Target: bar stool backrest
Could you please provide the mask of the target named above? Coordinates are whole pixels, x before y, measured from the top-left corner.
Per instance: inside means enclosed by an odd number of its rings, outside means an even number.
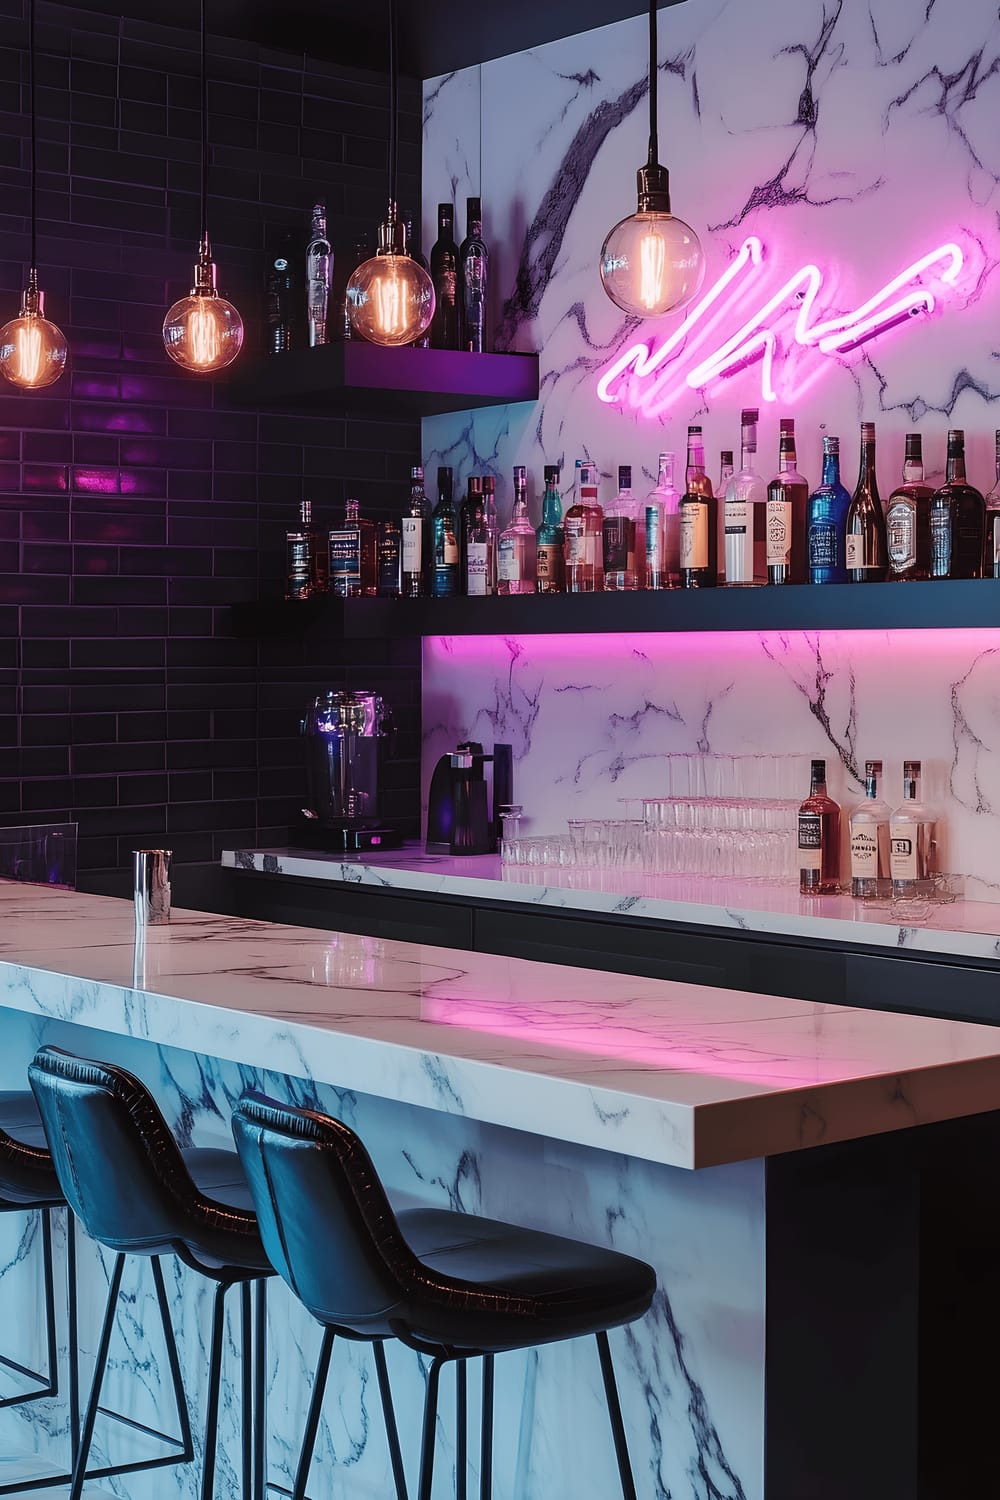
[[[181,1238],[191,1183],[178,1148],[151,1094],[137,1078],[117,1066],[80,1058],[51,1046],[38,1052],[28,1073],[44,1124],[58,1178],[70,1206],[93,1238],[112,1249],[147,1254],[169,1253]]]
[[[242,1096],[233,1116],[233,1133],[255,1204],[259,1228],[269,1260],[296,1295],[320,1322],[372,1337],[384,1337],[406,1303],[420,1264],[406,1245],[370,1157],[357,1135],[341,1122],[314,1111],[293,1108],[253,1091]]]

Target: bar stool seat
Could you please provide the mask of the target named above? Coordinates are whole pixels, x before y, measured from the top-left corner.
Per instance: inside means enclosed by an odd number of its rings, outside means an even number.
[[[304,1496],[334,1336],[372,1341],[378,1356],[385,1339],[394,1338],[432,1358],[427,1380],[419,1491],[420,1500],[431,1500],[439,1375],[444,1363],[456,1361],[458,1412],[456,1479],[459,1496],[465,1495],[465,1366],[470,1357],[484,1358],[481,1495],[487,1498],[491,1487],[493,1355],[590,1334],[596,1337],[624,1499],[636,1497],[607,1335],[608,1329],[636,1320],[649,1309],[656,1289],[655,1271],[642,1261],[598,1246],[468,1214],[432,1209],[393,1211],[367,1151],[355,1133],[340,1121],[250,1092],[242,1097],[233,1117],[234,1134],[257,1209],[262,1238],[277,1271],[326,1331],[293,1493],[294,1500]],[[402,1481],[392,1454],[398,1493]]]
[[[29,1090],[15,1092],[0,1092],[0,1210],[33,1208],[38,1209],[65,1206],[65,1200],[54,1167],[36,1102]]]

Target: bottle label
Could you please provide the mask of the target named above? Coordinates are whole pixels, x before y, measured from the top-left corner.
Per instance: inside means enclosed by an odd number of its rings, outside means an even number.
[[[405,516],[401,520],[402,534],[402,567],[404,573],[420,574],[422,566],[422,531],[423,523],[421,517]]]
[[[488,542],[470,542],[467,546],[467,586],[466,591],[469,596],[481,596],[486,595]]]
[[[661,534],[659,508],[655,506],[647,506],[645,510],[645,547],[647,568],[653,575],[659,573],[662,567],[661,556]]]
[[[891,568],[895,572],[904,572],[915,564],[916,558],[915,542],[916,538],[915,513],[913,505],[907,500],[901,499],[891,502],[886,517],[888,555]]]
[[[747,519],[748,505],[745,499],[725,500],[724,511],[724,527],[726,536],[744,536],[747,528]]]
[[[790,565],[790,559],[792,528],[792,502],[783,498],[773,498],[769,496],[766,502],[766,561],[769,566]]]
[[[988,541],[988,555],[992,554],[993,564],[993,578],[1000,578],[1000,511],[991,514],[991,531]]]
[[[445,530],[442,535],[439,551],[439,560],[446,566],[457,566],[459,561],[459,549],[455,534],[450,530]]]
[[[537,549],[536,575],[538,579],[547,582],[559,582],[561,577],[561,570],[562,550],[558,543],[539,543]]]
[[[567,567],[582,566],[594,566],[596,562],[596,536],[586,529],[586,523],[583,517],[572,517],[564,522],[565,542],[565,559]]]
[[[798,834],[799,866],[800,870],[822,872],[822,823],[819,813],[800,812],[798,816]]]
[[[708,506],[704,502],[684,500],[680,506],[680,535],[679,544],[680,556],[679,565],[682,570],[703,570],[708,568],[709,541]]]
[[[603,541],[603,562],[605,574],[631,572],[635,567],[635,523],[631,518],[622,516],[604,518],[602,529]]]
[[[931,573],[934,578],[947,578],[951,571],[952,533],[950,507],[932,508],[930,515]]]
[[[916,880],[918,876],[918,827],[915,822],[894,824],[891,830],[890,849],[890,872],[892,880]]]
[[[850,844],[851,874],[853,878],[878,878],[878,847],[877,824],[852,829]]]
[[[845,551],[846,567],[850,569],[861,569],[865,566],[864,561],[864,553],[863,538],[860,533],[848,533],[846,537]]]
[[[354,588],[360,589],[361,579],[361,541],[359,532],[356,528],[330,529],[329,536],[329,571],[331,588],[335,592],[344,593]]]
[[[836,527],[831,521],[815,521],[810,526],[808,532],[808,561],[811,569],[832,569],[838,566],[836,543],[837,539]]]
[[[456,268],[451,268],[438,270],[433,277],[433,282],[436,300],[438,304],[451,307],[455,306],[457,298],[457,277]]]
[[[514,538],[501,539],[498,548],[498,572],[500,580],[508,583],[520,581],[517,554]]]

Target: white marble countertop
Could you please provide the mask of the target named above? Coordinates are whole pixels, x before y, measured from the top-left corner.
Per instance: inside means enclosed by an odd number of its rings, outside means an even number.
[[[979,1025],[813,1004],[719,989],[184,911],[148,933],[145,954],[136,959],[130,902],[0,881],[0,1005],[324,1082],[517,1129],[687,1168],[774,1154],[990,1110],[1000,1106],[1000,1030]]]
[[[580,870],[538,871],[523,867],[504,867],[497,856],[457,857],[425,854],[418,844],[385,854],[340,855],[285,848],[225,850],[221,864],[230,868],[434,894],[467,896],[480,901],[515,901],[543,907],[743,930],[763,934],[803,937],[960,957],[1000,960],[1000,903],[962,900],[940,905],[915,905],[906,912],[853,900],[849,895],[803,898],[793,886],[681,877],[652,876],[614,871]]]

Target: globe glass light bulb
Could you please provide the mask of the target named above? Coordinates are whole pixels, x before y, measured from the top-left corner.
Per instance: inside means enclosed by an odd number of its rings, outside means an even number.
[[[377,254],[355,270],[347,284],[346,301],[352,329],[369,342],[385,346],[400,346],[412,344],[426,332],[432,320],[435,306],[433,283],[428,273],[405,250],[405,229],[391,210],[389,219],[379,227],[379,246]]]
[[[601,250],[600,273],[606,293],[619,308],[637,317],[657,316],[681,308],[696,296],[701,287],[705,272],[705,256],[698,236],[688,224],[669,213],[641,210],[618,223],[609,233]]]
[[[54,383],[64,372],[68,355],[68,344],[61,330],[43,315],[43,295],[38,289],[36,271],[31,269],[28,285],[23,294],[20,315],[0,328],[0,368],[8,381],[22,389],[39,389]]]
[[[195,373],[210,373],[227,367],[241,351],[245,327],[237,309],[219,294],[216,285],[216,269],[206,239],[203,243],[199,260],[195,268],[195,283],[189,295],[180,299],[169,309],[163,324],[163,340],[168,355],[183,368]]]

